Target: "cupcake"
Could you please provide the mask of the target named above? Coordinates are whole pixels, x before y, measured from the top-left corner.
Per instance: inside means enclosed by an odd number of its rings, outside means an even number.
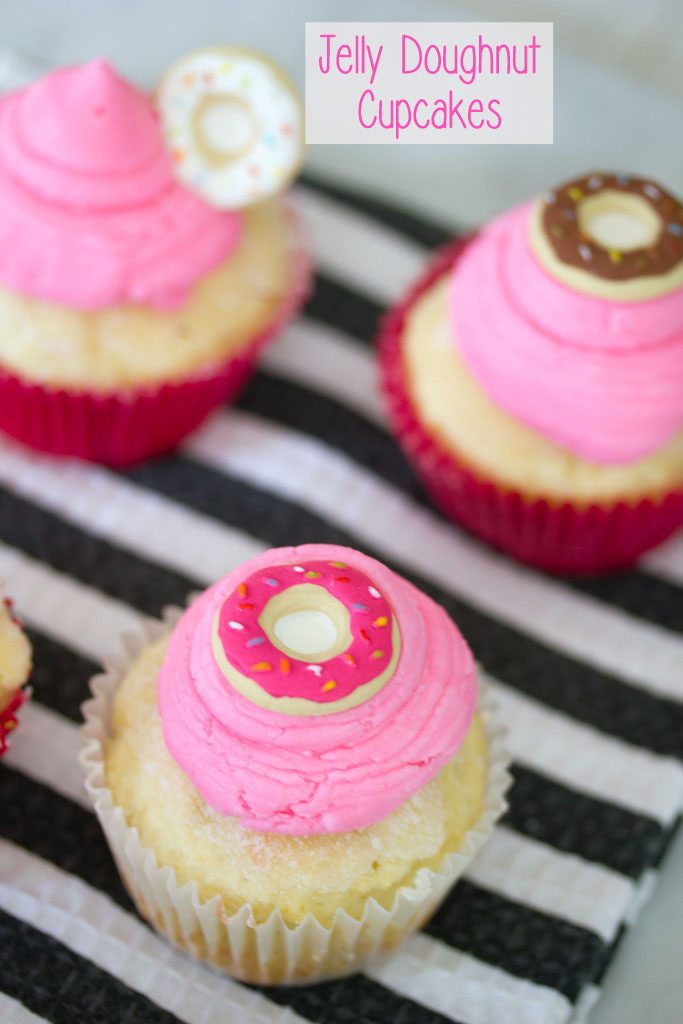
[[[269,550],[231,573],[132,644],[116,668],[93,682],[94,699],[85,705],[83,764],[88,789],[124,881],[141,914],[177,945],[244,980],[272,984],[312,981],[353,973],[371,955],[391,948],[428,918],[489,833],[503,809],[508,777],[497,731],[477,695],[473,657],[457,628],[437,604],[380,563],[351,549],[329,544]]]
[[[17,713],[25,699],[26,695],[23,688],[31,674],[31,648],[28,639],[11,613],[11,606],[9,600],[0,598],[0,757],[7,751],[11,734],[18,724]]]
[[[280,194],[298,168],[302,150],[300,104],[292,88],[266,59],[237,49],[216,48],[191,55],[169,70],[152,99],[122,79],[104,59],[56,70],[0,102],[0,429],[34,448],[120,466],[171,449],[218,404],[233,396],[249,376],[260,347],[280,328],[304,297],[308,272],[294,215]]]
[[[394,430],[428,490],[445,513],[502,550],[530,564],[556,572],[589,573],[623,568],[683,524],[683,206],[655,182],[627,176],[595,173],[573,181],[494,220],[474,236],[447,247],[403,303],[386,318],[380,338],[382,376]]]

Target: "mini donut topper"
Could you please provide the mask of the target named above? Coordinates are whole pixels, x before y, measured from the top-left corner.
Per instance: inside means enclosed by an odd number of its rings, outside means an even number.
[[[594,173],[573,180],[546,194],[541,201],[540,222],[543,233],[555,256],[563,264],[578,268],[598,278],[614,282],[621,282],[644,277],[662,276],[675,269],[683,259],[683,206],[677,198],[653,181],[623,174]]]
[[[297,173],[303,158],[303,119],[301,101],[294,86],[279,68],[263,55],[240,47],[218,46],[198,51],[180,59],[165,74],[155,91],[162,129],[172,154],[178,179],[220,209],[238,209],[260,201],[284,189]]]
[[[401,643],[398,627],[389,602],[365,572],[342,561],[311,560],[259,569],[238,585],[217,610],[212,631],[212,644],[216,662],[229,683],[254,704],[289,715],[328,715],[357,705],[373,697],[392,677],[399,659]]]

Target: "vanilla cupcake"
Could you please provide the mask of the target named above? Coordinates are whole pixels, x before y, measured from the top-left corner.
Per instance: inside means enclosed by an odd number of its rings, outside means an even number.
[[[25,699],[24,687],[30,675],[32,654],[28,639],[17,622],[12,616],[9,602],[0,598],[0,758],[6,751],[10,741],[10,736],[18,724],[17,713]]]
[[[85,706],[83,763],[90,793],[123,878],[142,915],[177,945],[246,981],[275,984],[309,981],[351,973],[373,954],[391,948],[428,918],[486,837],[504,807],[503,794],[509,782],[497,732],[477,696],[473,658],[461,634],[439,606],[381,564],[353,550],[328,544],[269,550],[230,574],[146,636],[141,636],[111,673],[94,681],[95,699]]]
[[[441,509],[480,536],[520,559],[553,571],[592,572],[624,567],[683,524],[683,206],[654,182],[622,175],[592,174],[569,183],[496,219],[478,234],[446,250],[408,297],[387,319],[380,341],[382,372],[393,423],[403,446]]]
[[[168,72],[153,100],[122,79],[104,59],[55,71],[0,101],[0,429],[38,449],[120,465],[172,448],[217,405],[234,394],[249,376],[259,349],[295,310],[306,288],[307,266],[292,212],[278,195],[296,171],[301,155],[301,120],[298,97],[265,59],[237,50],[214,49],[189,56]],[[226,117],[224,108],[238,107],[242,122]]]

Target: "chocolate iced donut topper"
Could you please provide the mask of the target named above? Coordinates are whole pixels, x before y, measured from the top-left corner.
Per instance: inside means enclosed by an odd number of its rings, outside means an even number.
[[[543,196],[540,218],[542,229],[555,257],[563,264],[579,268],[598,278],[614,282],[622,282],[637,278],[666,275],[683,261],[683,204],[654,181],[623,174],[594,173],[567,183]]]

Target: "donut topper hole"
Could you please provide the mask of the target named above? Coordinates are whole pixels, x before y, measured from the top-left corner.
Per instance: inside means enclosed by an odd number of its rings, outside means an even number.
[[[336,656],[344,651],[352,641],[348,608],[324,588],[315,584],[297,584],[286,589],[270,599],[259,617],[259,624],[272,644],[283,653],[295,659],[322,662]]]
[[[581,232],[589,237],[594,243],[603,248],[624,251],[631,251],[651,246],[656,243],[661,231],[661,222],[659,216],[647,200],[637,195],[607,189],[597,194],[583,199],[578,205],[578,221]]]
[[[250,107],[238,97],[226,94],[204,97],[197,109],[195,117],[195,137],[206,156],[216,163],[222,163],[239,157],[249,148],[255,135],[256,125]]]
[[[282,616],[276,620],[273,626],[273,631],[276,638],[284,647],[297,652],[304,657],[320,654],[333,647],[337,638],[337,629],[331,618],[323,612],[314,610],[304,610],[293,612]]]

